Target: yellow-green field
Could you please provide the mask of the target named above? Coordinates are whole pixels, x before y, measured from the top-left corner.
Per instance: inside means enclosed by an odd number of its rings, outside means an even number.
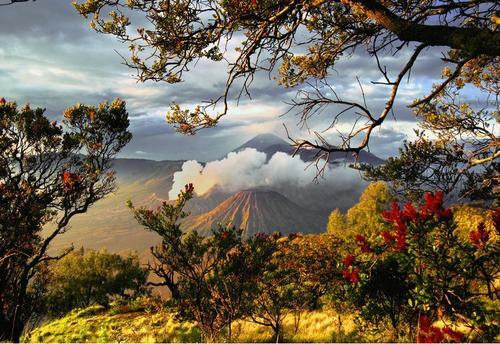
[[[182,323],[175,320],[172,314],[167,311],[161,311],[149,312],[143,309],[136,311],[129,309],[120,310],[112,309],[108,311],[99,306],[95,306],[82,310],[76,310],[62,318],[48,323],[34,330],[23,338],[29,342],[170,342],[199,342],[201,338],[199,330],[192,323]],[[337,316],[328,311],[302,312],[298,328],[296,332],[292,315],[284,320],[284,341],[293,342],[336,342],[343,341],[350,342],[363,340],[356,336],[354,323],[352,318],[344,318],[342,322],[342,329],[339,335]],[[246,321],[240,321],[233,324],[232,328],[233,336],[232,340],[239,342],[269,342],[273,335],[269,328]]]

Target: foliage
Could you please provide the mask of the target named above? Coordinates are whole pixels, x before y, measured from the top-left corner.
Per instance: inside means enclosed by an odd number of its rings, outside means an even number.
[[[70,220],[76,215],[86,212],[89,207],[114,189],[114,176],[111,167],[112,160],[130,139],[128,115],[123,101],[117,100],[110,104],[104,103],[97,107],[82,105],[77,105],[65,111],[64,127],[44,116],[44,109],[31,109],[28,105],[19,109],[15,102],[7,102],[2,98],[0,102],[0,340],[18,340],[23,327],[33,311],[32,307],[38,304],[36,289],[43,278],[34,279],[37,274],[43,270],[42,263],[59,258],[49,256],[47,250],[53,239],[69,229]],[[42,238],[42,228],[49,233]]]
[[[162,244],[152,248],[152,254],[156,260],[156,265],[150,268],[163,281],[157,284],[167,286],[172,294],[172,302],[181,319],[195,322],[200,329],[205,340],[216,340],[223,329],[228,328],[230,337],[231,323],[247,314],[257,289],[255,281],[262,273],[263,268],[274,251],[275,242],[266,236],[255,236],[243,242],[242,230],[220,226],[212,230],[212,236],[202,237],[195,231],[187,233],[181,231],[179,221],[187,215],[183,210],[184,205],[193,195],[193,185],[187,185],[185,190],[180,193],[176,203],[172,205],[165,202],[155,212],[145,208],[136,209],[130,204],[138,221],[149,230],[156,232],[162,237]]]
[[[330,214],[328,219],[327,228],[327,233],[330,234],[338,236],[347,228],[345,215],[337,208],[335,208]]]
[[[340,238],[354,238],[358,233],[366,236],[378,235],[385,227],[385,223],[381,215],[382,211],[387,208],[394,197],[390,191],[386,183],[382,182],[375,182],[369,184],[360,197],[359,202],[349,209],[344,216],[337,208],[330,215],[328,229],[328,233],[332,234]]]
[[[392,317],[391,312],[382,308],[387,295],[382,287],[382,296],[378,290],[373,293],[373,287],[377,285],[381,288],[382,274],[388,274],[387,281],[393,285],[386,288],[399,309],[404,309],[405,314],[416,314],[408,330],[407,338],[414,338],[417,318],[419,321],[419,340],[445,339],[456,340],[458,336],[451,327],[447,326],[439,330],[421,324],[422,319],[428,319],[431,323],[438,319],[448,324],[453,323],[469,328],[467,339],[493,341],[499,333],[499,325],[495,316],[498,305],[498,292],[495,284],[499,276],[498,240],[490,236],[490,232],[481,223],[476,230],[470,232],[469,241],[461,241],[457,235],[452,210],[443,207],[443,197],[441,193],[427,193],[422,204],[417,210],[412,203],[407,203],[402,210],[397,203],[393,203],[390,211],[384,212],[384,217],[393,228],[382,233],[379,237],[369,241],[361,236],[357,238],[360,252],[357,256],[351,255],[346,261],[345,277],[349,280],[353,294],[358,295],[366,289],[371,291],[369,305],[373,304],[366,318],[371,321],[373,312],[379,316]],[[463,332],[459,340],[465,340],[466,336]],[[362,315],[366,315],[366,309],[362,309]],[[381,264],[386,267],[380,271]]]
[[[45,304],[48,311],[51,315],[60,316],[75,308],[85,308],[95,304],[108,307],[111,301],[121,298],[125,299],[134,298],[146,292],[145,286],[148,274],[147,269],[140,266],[139,257],[133,253],[125,256],[109,253],[104,250],[100,251],[86,250],[82,249],[69,254],[60,260],[50,264],[50,277],[45,298]]]
[[[454,215],[454,221],[457,227],[456,231],[458,236],[463,240],[468,240],[470,232],[476,230],[481,223],[483,223],[486,230],[490,231],[490,235],[493,237],[498,236],[493,219],[494,218],[495,210],[493,209],[481,208],[470,205],[455,205],[451,207]]]
[[[334,285],[342,280],[339,268],[340,255],[337,249],[341,242],[326,235],[303,236],[299,235],[278,238],[278,245],[272,257],[265,267],[263,275],[257,278],[258,290],[250,316],[253,322],[271,328],[273,332],[273,341],[283,340],[283,322],[288,316],[293,315],[295,323],[295,334],[300,326],[301,314],[307,310],[321,309],[322,303],[322,297],[332,290]]]
[[[498,194],[498,134],[493,124],[498,122],[498,86],[500,34],[497,29],[499,5],[496,1],[346,0],[342,1],[310,0],[275,1],[207,0],[163,0],[152,2],[145,0],[83,0],[75,4],[77,11],[85,17],[91,16],[91,25],[96,31],[113,35],[130,44],[131,55],[127,65],[137,70],[140,81],[153,80],[177,84],[199,59],[229,63],[227,81],[219,96],[204,106],[187,109],[173,103],[166,119],[182,133],[193,134],[200,129],[213,126],[228,113],[232,98],[251,94],[251,84],[259,70],[278,75],[278,83],[284,87],[301,87],[291,105],[301,116],[301,125],[308,126],[311,117],[325,114],[327,130],[338,130],[340,146],[329,143],[320,130],[315,131],[315,140],[293,139],[296,149],[315,149],[318,164],[328,162],[330,153],[341,151],[357,154],[369,146],[371,134],[393,114],[401,83],[412,75],[412,68],[422,59],[432,59],[443,65],[442,76],[436,75],[433,88],[409,105],[421,122],[421,127],[431,133],[418,133],[416,141],[407,143],[399,157],[389,160],[386,166],[366,170],[369,178],[375,180],[396,181],[400,192],[436,191],[451,192],[456,186],[462,196],[473,199],[495,198]],[[351,84],[359,84],[360,94],[352,98],[345,94],[339,94],[337,84],[346,80],[335,80],[336,66],[356,51],[367,57],[362,60],[376,72],[369,83],[365,76],[353,77]],[[382,108],[366,101],[364,83],[386,94]],[[443,47],[443,58],[433,54],[422,56],[427,49],[436,46]],[[142,14],[150,25],[143,27],[131,20]],[[236,40],[236,55],[226,49]],[[352,130],[345,130],[339,123],[352,123]],[[469,92],[474,92],[476,101],[467,101]],[[133,14],[128,17],[124,7]],[[128,28],[138,26],[136,32]]]
[[[32,331],[22,339],[27,342],[97,342],[101,343],[118,342],[173,342],[177,343],[190,342],[199,342],[201,338],[199,329],[192,323],[176,321],[174,314],[168,312],[157,305],[150,305],[150,301],[146,299],[141,299],[132,302],[138,304],[130,310],[123,309],[117,313],[113,306],[108,310],[101,306],[96,305],[85,309],[78,309],[73,311],[61,318],[50,322]]]

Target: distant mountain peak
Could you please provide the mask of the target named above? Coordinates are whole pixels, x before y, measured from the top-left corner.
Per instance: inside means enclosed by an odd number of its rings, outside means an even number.
[[[295,152],[295,148],[288,142],[276,135],[271,133],[259,134],[234,150],[232,152],[239,152],[248,148],[253,148],[260,152],[266,153],[267,158],[270,159],[276,152],[283,152],[291,155]],[[344,152],[335,152],[330,154],[330,163],[352,163],[356,161],[356,157],[352,153]],[[366,163],[374,165],[382,164],[384,160],[369,152],[362,150],[359,154],[358,161],[361,163]],[[316,158],[316,149],[302,149],[298,152],[298,156],[302,161],[311,162]]]
[[[260,134],[254,137],[235,149],[235,151],[240,151],[247,148],[253,148],[259,151],[265,151],[268,147],[276,145],[289,145],[289,143],[278,136],[274,134],[270,133],[266,133],[264,134]]]

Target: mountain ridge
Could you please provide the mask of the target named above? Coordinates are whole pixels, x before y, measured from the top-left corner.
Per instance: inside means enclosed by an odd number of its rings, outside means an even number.
[[[266,153],[267,159],[270,159],[276,152],[283,152],[292,155],[295,151],[295,147],[275,134],[268,133],[264,134],[260,134],[247,141],[233,150],[232,152],[239,152],[247,148],[252,148],[264,153]],[[330,154],[330,163],[337,163],[341,162],[352,163],[356,162],[377,165],[381,164],[385,161],[372,153],[362,150],[357,157],[352,153],[346,152],[334,152]],[[306,162],[310,162],[315,160],[316,150],[301,149],[296,154],[302,160]]]

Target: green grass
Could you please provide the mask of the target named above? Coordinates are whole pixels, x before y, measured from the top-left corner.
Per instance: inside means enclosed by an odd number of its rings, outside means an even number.
[[[62,318],[46,323],[25,336],[23,340],[29,342],[169,342],[200,342],[201,338],[200,332],[194,324],[176,321],[172,314],[165,310],[151,310],[143,307],[125,306],[115,306],[108,310],[97,305],[83,310],[75,310]],[[288,342],[348,342],[363,341],[356,334],[356,329],[353,317],[344,317],[342,321],[342,331],[338,333],[338,324],[336,315],[328,311],[302,312],[297,332],[295,331],[294,320],[291,316],[284,320],[284,340]],[[270,328],[242,320],[232,324],[233,341],[240,342],[269,342],[273,336]]]
[[[146,342],[199,342],[201,338],[199,330],[191,323],[182,323],[175,321],[171,314],[163,311],[152,313],[143,310],[139,311],[131,311],[117,312],[113,309],[108,311],[98,305],[82,310],[75,310],[62,318],[48,323],[34,330],[25,336],[24,341],[31,342]]]

